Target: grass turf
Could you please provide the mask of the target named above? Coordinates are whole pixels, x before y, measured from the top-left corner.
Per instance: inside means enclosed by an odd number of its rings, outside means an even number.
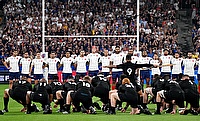
[[[188,116],[184,116],[177,114],[173,115],[169,114],[155,115],[143,115],[145,114],[137,115],[131,115],[129,114],[130,110],[129,108],[126,113],[122,113],[118,111],[116,115],[107,115],[101,111],[99,110],[97,110],[97,114],[96,115],[92,115],[79,113],[63,114],[55,112],[59,109],[55,108],[53,108],[53,114],[44,115],[42,112],[34,113],[27,115],[24,113],[19,111],[22,109],[22,105],[19,104],[15,101],[11,99],[10,98],[9,105],[9,112],[5,113],[4,115],[0,115],[0,121],[46,121],[71,121],[126,121],[130,120],[137,121],[142,121],[146,120],[151,121],[191,121],[189,120],[196,121],[200,121],[200,117],[198,116],[194,116],[190,114],[186,115]],[[9,85],[1,84],[0,87],[0,109],[3,109],[3,92],[8,86]],[[153,104],[149,104],[149,109],[153,112],[155,108],[155,105]],[[98,100],[99,99],[94,97],[94,100]],[[40,104],[35,103],[37,104],[40,108]]]

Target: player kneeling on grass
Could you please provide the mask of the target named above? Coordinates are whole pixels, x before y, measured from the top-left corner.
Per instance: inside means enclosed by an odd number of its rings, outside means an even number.
[[[26,77],[22,77],[22,79],[18,81],[15,81],[13,84],[12,89],[5,89],[4,94],[4,109],[1,111],[5,113],[6,112],[8,112],[8,107],[9,97],[10,97],[15,100],[19,103],[23,105],[26,110],[27,102],[26,104],[26,100],[27,96],[26,98],[27,91],[31,91],[32,89],[32,85],[27,81]]]
[[[195,81],[191,81],[188,75],[183,75],[183,76],[179,82],[180,87],[181,87],[184,92],[185,96],[185,101],[189,103],[190,103],[191,108],[190,110],[186,110],[184,114],[187,115],[185,114],[190,113],[194,115],[198,115],[199,110],[200,112],[199,103],[199,94],[197,90],[197,85],[193,82]]]
[[[94,88],[94,91],[93,96],[99,97],[101,102],[102,102],[102,110],[105,111],[107,110],[106,106],[107,108],[106,104],[108,104],[109,100],[110,82],[109,84],[109,82],[106,78],[102,72],[99,73],[99,74],[92,79],[92,84]],[[96,102],[92,104],[98,109],[98,107],[101,109],[98,103],[96,103]]]
[[[124,78],[122,81],[122,85],[120,85],[119,90],[111,91],[113,93],[109,93],[109,97],[111,105],[109,110],[108,113],[109,114],[116,114],[115,109],[117,99],[118,100],[124,102],[126,102],[130,104],[132,109],[131,110],[130,114],[140,114],[140,111],[139,111],[137,106],[138,102],[138,93],[142,94],[142,91],[138,92],[136,92],[135,85],[134,87],[128,78]]]
[[[163,79],[163,90],[157,92],[156,101],[157,105],[157,109],[155,113],[156,114],[161,114],[161,110],[160,112],[161,106],[161,102],[163,98],[165,102],[170,104],[171,106],[172,104],[173,109],[171,113],[171,114],[175,114],[176,112],[176,105],[178,105],[179,109],[179,113],[182,114],[184,114],[185,109],[184,106],[184,98],[185,100],[184,92],[181,88],[178,82],[175,81],[168,78],[169,79],[165,78],[167,79]]]
[[[158,91],[159,91],[157,87],[158,84],[160,79],[161,79],[159,75],[155,74],[157,75],[154,75],[154,78],[152,82],[151,87],[148,87],[144,89],[143,98],[143,103],[144,113],[148,115],[151,115],[151,113],[148,109],[147,107],[148,99],[148,95],[151,95],[152,98],[150,99],[154,100],[154,98],[155,98]]]
[[[96,112],[94,108],[92,106],[92,100],[93,88],[91,84],[91,78],[89,76],[85,76],[82,81],[77,82],[77,90],[75,92],[71,91],[68,92],[67,95],[65,108],[65,112],[62,113],[66,114],[70,113],[70,106],[72,101],[74,106],[77,110],[80,110],[80,103],[82,103],[83,104],[82,109],[84,109],[84,113],[91,114],[96,114]]]
[[[70,91],[73,92],[76,90],[76,85],[77,85],[75,81],[72,76],[70,77],[69,77],[65,83],[63,85],[63,90],[59,90],[56,92],[56,96],[57,100],[54,106],[55,107],[57,107],[58,104],[60,104],[60,108],[58,112],[64,112],[65,110],[64,109],[64,105],[66,102],[67,93]]]
[[[52,112],[52,108],[51,110],[50,103],[51,103],[53,98],[52,89],[50,85],[48,84],[47,83],[45,79],[43,77],[39,83],[34,86],[33,91],[28,91],[27,94],[27,98],[28,96],[27,101],[28,104],[27,109],[28,107],[27,112],[27,114],[31,114],[31,109],[30,111],[31,107],[30,107],[31,105],[31,101],[36,102],[38,102],[42,104],[43,112],[43,114],[51,114]]]

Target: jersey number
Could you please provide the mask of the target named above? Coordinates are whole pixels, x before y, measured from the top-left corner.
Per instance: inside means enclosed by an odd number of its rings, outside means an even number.
[[[90,87],[90,84],[88,83],[83,82],[83,86],[88,87]]]

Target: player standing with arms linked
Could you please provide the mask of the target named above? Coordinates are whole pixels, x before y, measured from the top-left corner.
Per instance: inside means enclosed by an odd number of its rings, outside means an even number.
[[[46,63],[46,67],[48,67],[48,84],[49,84],[53,81],[53,77],[58,75],[57,74],[58,67],[60,63],[60,59],[58,58],[56,58],[56,53],[55,52],[51,52],[50,57],[51,58],[48,58]]]
[[[31,83],[31,77],[29,75],[31,63],[32,59],[30,57],[29,59],[29,54],[30,53],[26,52],[24,53],[24,57],[20,59],[20,65],[22,68],[21,72],[21,76],[25,76],[26,77],[28,82]]]
[[[61,60],[61,62],[59,68],[62,66],[63,66],[62,74],[63,76],[63,82],[65,82],[68,78],[69,77],[73,76],[72,75],[72,70],[71,66],[74,65],[75,61],[71,56],[70,58],[70,53],[68,50],[66,53],[66,57],[63,57]]]
[[[88,59],[86,55],[85,57],[85,51],[82,50],[80,53],[80,56],[76,57],[75,62],[76,72],[80,77],[81,78],[82,78],[87,75],[86,65],[88,65]]]
[[[187,58],[183,60],[184,71],[184,75],[189,75],[190,78],[193,82],[194,80],[194,69],[196,65],[196,59],[193,59],[192,56],[192,52],[188,52],[188,58]]]
[[[102,69],[101,72],[103,72],[104,76],[108,76],[110,71],[109,68],[104,68],[104,66],[108,66],[110,64],[110,60],[111,58],[108,54],[108,50],[104,50],[104,56],[100,57],[101,69]]]
[[[87,55],[89,62],[89,76],[92,77],[97,75],[99,71],[99,66],[98,68],[99,64],[99,60],[101,56],[98,52],[97,54],[97,49],[94,45],[92,48],[92,53],[91,53]]]
[[[32,60],[32,63],[31,64],[29,76],[31,75],[33,69],[34,79],[35,84],[37,84],[39,80],[43,78],[43,70],[45,66],[45,62],[43,58],[41,58],[41,56],[40,52],[37,52],[36,54],[36,58]]]

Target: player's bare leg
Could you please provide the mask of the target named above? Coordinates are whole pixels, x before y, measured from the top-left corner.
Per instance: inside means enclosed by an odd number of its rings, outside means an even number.
[[[35,85],[38,84],[39,80],[34,80],[34,83]]]
[[[116,89],[114,90],[109,91],[109,99],[111,99],[111,95],[112,93],[116,93],[118,91]]]
[[[146,78],[146,87],[150,87],[149,81],[150,83],[150,78]]]
[[[9,89],[5,89],[4,92],[4,110],[3,108],[2,112],[8,112],[8,104],[10,95],[9,94]]]
[[[59,112],[63,112],[64,110],[64,101],[63,97],[61,93],[62,93],[62,90],[58,90],[56,93],[56,95],[57,101],[54,101],[55,105],[54,103],[54,108],[56,108],[58,104],[60,104],[60,108]]]
[[[63,114],[69,114],[70,112],[70,108],[72,100],[71,95],[70,97],[71,92],[72,92],[74,91],[69,91],[67,94],[66,99],[65,112],[64,110]]]
[[[9,89],[12,89],[13,84],[14,80],[9,80]]]
[[[163,95],[164,91],[164,90],[157,92],[156,101],[157,105],[157,109],[155,113],[156,114],[161,114],[160,111],[162,98],[161,97],[165,96]]]
[[[110,101],[111,105],[108,113],[111,114],[116,114],[115,109],[116,105],[116,101],[119,100],[120,101],[119,97],[117,92],[114,93],[113,91],[110,95]]]
[[[31,105],[31,101],[30,97],[31,91],[27,91],[26,98],[27,109],[26,114],[31,114],[31,109],[30,111]]]
[[[131,108],[131,112],[130,113],[131,115],[136,114],[140,114],[140,110],[137,109],[139,108]]]

